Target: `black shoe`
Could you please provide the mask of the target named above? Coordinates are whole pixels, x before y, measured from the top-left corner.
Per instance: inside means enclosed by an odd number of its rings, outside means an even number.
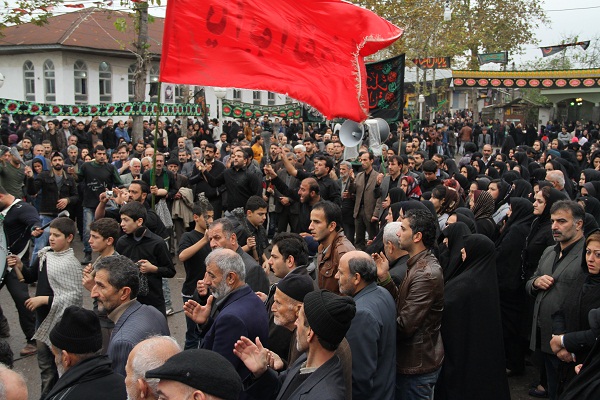
[[[0,319],[0,338],[6,338],[10,337],[10,328],[7,320],[5,317],[2,317],[1,321]]]
[[[91,253],[85,253],[85,257],[84,258],[81,262],[81,264],[86,265],[92,262],[92,257]]]

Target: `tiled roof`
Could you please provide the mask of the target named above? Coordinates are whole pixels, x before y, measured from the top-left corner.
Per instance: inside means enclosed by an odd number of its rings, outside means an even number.
[[[44,49],[57,47],[76,48],[80,50],[111,52],[133,51],[136,34],[133,28],[134,14],[120,11],[113,11],[94,8],[89,8],[50,17],[47,24],[40,26],[30,23],[5,28],[0,37],[0,52]],[[162,35],[164,24],[164,18],[153,17],[153,22],[149,23],[148,30],[150,51],[155,54],[161,54]],[[119,18],[124,18],[127,22],[127,29],[123,32],[116,29],[114,23]]]

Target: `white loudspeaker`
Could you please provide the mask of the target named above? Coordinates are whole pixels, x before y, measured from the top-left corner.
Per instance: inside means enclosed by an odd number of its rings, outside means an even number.
[[[341,129],[342,125],[340,123],[336,123],[334,126],[333,131],[334,135],[336,132],[339,136],[339,133]]]
[[[353,147],[358,145],[362,142],[364,134],[364,127],[363,125],[350,120],[346,120],[342,125],[340,129],[339,136],[340,140],[344,146],[349,147]]]
[[[369,147],[372,151],[375,156],[382,156],[382,144],[390,136],[390,131],[388,123],[384,120],[380,118],[376,118],[374,119],[369,119],[364,122],[367,127],[368,133]]]

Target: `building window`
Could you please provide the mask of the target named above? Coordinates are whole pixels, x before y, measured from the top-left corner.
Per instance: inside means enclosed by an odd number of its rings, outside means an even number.
[[[137,64],[133,64],[129,66],[128,71],[128,96],[129,102],[134,102],[135,96],[135,77],[137,69]]]
[[[260,105],[261,103],[261,92],[259,91],[253,91],[253,104],[256,105]]]
[[[237,101],[241,101],[242,99],[242,94],[241,90],[237,89],[233,89],[233,100]]]
[[[86,104],[88,100],[88,73],[87,66],[84,61],[79,60],[74,63],[74,84],[75,100],[75,104]]]
[[[268,105],[273,106],[271,105],[275,105],[275,93],[271,92],[268,92]]]
[[[106,62],[101,62],[99,66],[99,87],[100,103],[110,103],[112,100],[112,73],[110,64]]]
[[[25,99],[28,101],[35,101],[35,75],[34,66],[31,61],[26,61],[23,66],[23,72],[25,92]]]
[[[157,102],[158,100],[158,95],[159,73],[159,66],[155,64],[153,64],[150,69],[149,74],[150,90],[152,94],[150,97],[150,101],[153,102]],[[153,91],[153,87],[154,85],[155,89]]]
[[[44,84],[45,98],[45,102],[50,103],[54,103],[56,100],[56,92],[55,71],[53,62],[50,60],[46,60],[44,63]]]

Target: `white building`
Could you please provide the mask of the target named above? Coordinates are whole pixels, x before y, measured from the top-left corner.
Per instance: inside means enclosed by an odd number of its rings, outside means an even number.
[[[89,8],[52,17],[42,26],[27,24],[5,28],[0,39],[0,72],[5,76],[5,83],[0,89],[0,98],[41,103],[67,105],[84,104],[120,103],[133,101],[133,83],[136,66],[136,57],[133,44],[135,39],[132,14],[119,11],[109,11],[96,8]],[[149,50],[154,58],[149,69],[146,101],[157,101],[156,96],[150,97],[150,83],[158,80],[164,18],[154,17],[154,21],[149,24]],[[228,89],[225,99],[260,105],[280,105],[292,101],[285,96],[270,92]],[[186,95],[183,90],[189,90],[187,98],[193,98],[193,94],[202,87],[189,87],[162,83],[162,103],[182,103]],[[206,88],[206,99],[211,111],[211,118],[217,118],[217,99],[211,88]],[[116,30],[115,23],[119,18],[127,21],[128,27],[125,31]],[[166,90],[173,95],[166,98]]]

